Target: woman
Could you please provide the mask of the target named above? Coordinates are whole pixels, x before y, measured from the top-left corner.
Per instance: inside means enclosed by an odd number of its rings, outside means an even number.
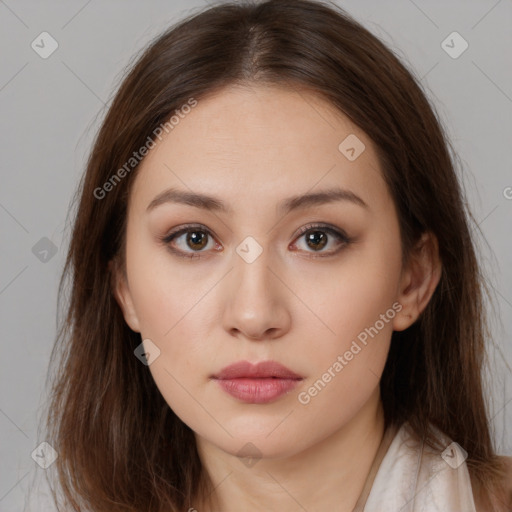
[[[382,43],[338,8],[307,0],[271,0],[259,4],[220,4],[185,20],[152,43],[124,79],[97,136],[84,177],[65,272],[71,287],[68,313],[52,358],[59,364],[48,421],[49,441],[60,455],[54,464],[67,510],[154,511],[308,510],[365,511],[503,511],[511,508],[510,462],[494,453],[482,387],[484,333],[481,282],[462,195],[445,136],[433,110],[410,73]]]

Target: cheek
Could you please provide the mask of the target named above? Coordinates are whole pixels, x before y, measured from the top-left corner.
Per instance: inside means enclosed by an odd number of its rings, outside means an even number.
[[[299,402],[320,414],[322,410],[334,404],[335,415],[343,417],[356,411],[378,385],[387,357],[392,331],[392,322],[400,306],[395,300],[401,265],[401,252],[398,231],[385,237],[376,235],[368,238],[358,251],[354,251],[339,267],[335,279],[323,276],[318,280],[323,284],[317,288],[317,294],[311,298],[311,309],[316,308],[324,327],[318,321],[319,331],[324,334],[317,337],[314,346],[308,344],[304,346],[304,353],[308,354],[312,371],[305,388],[305,393]],[[299,329],[312,331],[312,327],[305,323]]]
[[[127,268],[134,305],[140,324],[142,338],[151,340],[160,350],[159,355],[148,368],[156,385],[164,399],[178,416],[187,424],[194,424],[195,428],[210,424],[211,420],[197,402],[190,397],[195,395],[198,387],[206,381],[206,375],[210,369],[204,363],[210,360],[205,354],[204,336],[198,335],[201,329],[200,323],[207,301],[201,301],[207,290],[208,283],[197,279],[196,275],[185,272],[176,272],[176,266],[171,265],[165,251],[146,250],[142,247],[133,247],[127,262]]]
[[[174,336],[177,328],[187,323],[189,316],[200,301],[206,290],[208,279],[203,279],[191,270],[181,270],[187,267],[186,262],[177,265],[165,248],[158,246],[156,241],[150,239],[149,235],[141,236],[127,236],[127,270],[131,294],[135,310],[141,326],[141,334],[145,337],[158,339],[165,343]]]
[[[324,332],[327,338],[339,341],[341,345],[354,338],[366,328],[374,325],[391,308],[397,294],[401,268],[401,251],[398,231],[382,237],[377,233],[368,235],[358,246],[347,252],[342,261],[337,265],[316,274],[316,284],[308,287],[307,294],[311,307],[315,309],[326,328]],[[396,312],[392,308],[387,316],[394,316]]]
[[[211,358],[205,357],[205,339],[204,330],[206,319],[212,316],[209,312],[211,298],[207,292],[213,286],[211,271],[203,276],[192,270],[183,271],[171,258],[164,249],[155,246],[155,242],[147,241],[140,243],[136,237],[127,237],[127,270],[133,304],[140,324],[142,339],[149,339],[161,350],[158,358],[149,366],[158,387],[166,399],[173,397],[173,403],[180,398],[180,382],[190,388],[190,383],[200,379],[211,368],[204,368],[206,362],[211,362]]]

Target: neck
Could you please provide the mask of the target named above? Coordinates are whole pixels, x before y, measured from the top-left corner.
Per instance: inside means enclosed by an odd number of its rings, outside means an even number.
[[[303,509],[312,512],[331,510],[339,512],[352,512],[361,493],[384,433],[384,414],[378,387],[375,393],[352,419],[326,438],[302,451],[286,458],[261,459],[249,467],[244,466],[236,455],[224,451],[196,435],[198,449],[205,474],[212,483],[214,490],[209,497],[198,497],[195,508],[200,512],[233,512],[241,510],[255,512],[274,510],[285,512]]]

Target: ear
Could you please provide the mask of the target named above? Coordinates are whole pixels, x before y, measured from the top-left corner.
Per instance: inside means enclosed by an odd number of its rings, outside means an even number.
[[[111,284],[112,292],[123,313],[126,322],[133,331],[140,333],[140,323],[135,310],[130,290],[128,285],[126,273],[120,268],[121,266],[115,258],[109,262],[109,268],[111,276]]]
[[[403,307],[393,320],[393,329],[397,331],[404,330],[414,323],[428,304],[440,280],[442,268],[439,256],[437,239],[433,233],[429,232],[423,234],[411,252],[408,264],[402,273],[397,300]]]

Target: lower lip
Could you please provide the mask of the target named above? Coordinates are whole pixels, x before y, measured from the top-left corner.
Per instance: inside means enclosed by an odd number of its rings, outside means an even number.
[[[276,399],[295,388],[302,379],[268,378],[239,378],[235,379],[215,379],[225,392],[237,399],[247,403],[253,403],[258,404],[271,402]]]

